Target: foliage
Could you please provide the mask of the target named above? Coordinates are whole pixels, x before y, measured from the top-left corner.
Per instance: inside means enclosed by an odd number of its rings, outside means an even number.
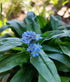
[[[21,9],[23,6],[22,7],[23,1],[24,0],[17,0],[19,1],[15,0],[11,0],[10,2],[11,4],[9,6],[7,14],[7,18],[11,13],[14,13],[14,15],[21,11]],[[16,4],[16,5],[15,6],[15,4]]]
[[[70,25],[67,25],[60,20],[62,19],[58,16],[52,16],[50,17],[50,21],[46,21],[42,16],[37,16],[32,12],[28,12],[26,17],[25,18],[23,22],[21,22],[17,20],[7,21],[7,25],[4,26],[0,28],[0,33],[1,33],[5,30],[10,28],[13,32],[14,33],[9,33],[9,37],[6,33],[5,35],[0,37],[0,78],[3,78],[8,75],[12,77],[10,81],[11,82],[28,82],[26,81],[33,82],[61,82],[62,79],[62,82],[63,82],[68,80],[68,82],[70,78],[67,77],[70,77],[69,72],[70,74]],[[33,58],[29,52],[27,52],[28,44],[23,44],[25,43],[21,41],[22,34],[27,31],[33,31],[38,34],[41,34],[42,39],[38,41],[42,47],[43,48],[39,51],[39,55],[34,57]],[[65,80],[63,81],[63,77]],[[61,79],[60,78],[61,76]]]
[[[3,20],[2,15],[2,3],[0,3],[0,27],[4,25],[6,25],[7,18],[4,18]]]
[[[69,2],[69,0],[51,0],[54,5],[57,9],[61,8],[62,6]]]
[[[23,5],[21,4],[23,4],[23,0],[17,0],[19,1],[15,0],[0,0],[0,4],[2,4],[3,8],[0,6],[1,10],[0,8],[0,14],[2,15],[3,12],[4,12],[6,16],[4,18],[6,19],[3,20],[1,16],[0,18],[1,18],[0,21],[1,22],[3,22],[3,24],[1,25],[0,25],[1,27],[4,23],[4,21],[8,18],[9,18],[9,17],[12,13],[14,16],[19,12],[22,10]],[[4,11],[2,11],[2,10],[3,10]]]

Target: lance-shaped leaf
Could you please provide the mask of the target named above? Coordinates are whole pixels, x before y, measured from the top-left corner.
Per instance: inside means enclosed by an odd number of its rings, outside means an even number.
[[[69,82],[70,81],[70,77],[63,77],[62,75],[61,80],[61,82]]]
[[[49,43],[46,45],[42,45],[44,51],[45,51],[51,52],[62,53],[61,49],[60,51],[58,47],[57,49],[57,46],[48,45]],[[50,44],[52,43],[51,41]],[[55,45],[55,44],[54,43],[54,45]]]
[[[46,52],[48,56],[49,57],[64,64],[69,67],[70,67],[70,58],[68,56],[64,55],[64,54],[61,50],[57,45],[58,44],[54,44],[54,42],[50,42],[50,46],[48,45],[49,43],[47,45],[43,45],[43,50],[46,51]],[[53,46],[51,45],[52,43],[53,45]],[[54,46],[54,45],[55,45],[56,46]]]
[[[4,55],[0,57],[0,73],[7,71],[18,65],[22,64],[27,62],[28,58],[28,56],[23,54],[24,53],[20,54],[15,54],[11,53],[13,54],[6,54],[6,56]]]
[[[23,22],[16,20],[10,20],[12,21],[7,21],[7,24],[11,26],[10,27],[15,33],[16,34],[17,33],[20,37],[25,30],[26,32],[26,27],[24,23],[25,22]]]
[[[47,53],[48,56],[53,59],[57,61],[62,63],[68,67],[70,67],[70,58],[67,56],[63,54],[57,53]]]
[[[13,77],[10,82],[31,82],[33,76],[33,72],[34,68],[33,70],[32,68],[29,64],[26,68],[25,66],[23,70],[23,68],[18,71]]]
[[[59,45],[64,54],[65,54],[70,57],[70,43],[68,42],[59,42]]]
[[[55,30],[53,31],[48,31],[42,34],[42,38],[43,36],[44,38],[43,42],[47,40],[51,40],[50,39],[59,37],[63,34],[65,33],[63,31]]]
[[[3,38],[13,37],[13,34],[11,33],[8,33],[4,34],[4,35],[0,37],[0,39]]]
[[[17,46],[23,45],[22,44],[21,39],[17,38],[2,38],[0,41],[0,52],[6,51],[11,49]]]
[[[42,29],[46,26],[47,22],[45,18],[41,16],[37,16],[37,18],[38,18],[41,29]]]
[[[31,12],[28,12],[26,18],[25,17],[24,22],[26,25],[27,30],[32,31],[30,30],[34,31],[39,34],[41,33],[40,26],[38,22],[38,20],[35,14],[36,13]]]
[[[39,73],[38,82],[47,82]]]
[[[4,31],[4,30],[9,28],[11,26],[9,25],[5,25],[0,28],[0,33]]]
[[[70,67],[66,66],[66,65],[56,61],[54,61],[54,62],[56,66],[58,71],[65,72],[70,72]]]
[[[45,54],[43,50],[40,51],[40,56],[33,58],[30,59],[31,63],[32,63],[39,73],[46,81],[47,82],[51,82],[52,79],[52,82],[61,82],[59,76],[57,72],[57,70],[52,60],[50,60],[46,54]]]
[[[64,26],[65,28],[65,23],[62,22],[60,17],[58,16],[51,16],[50,19],[51,17],[50,21],[51,20],[52,29],[55,30],[57,30],[61,27],[59,26]]]

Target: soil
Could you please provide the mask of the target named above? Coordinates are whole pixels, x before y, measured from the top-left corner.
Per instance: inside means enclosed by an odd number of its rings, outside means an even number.
[[[61,7],[58,11],[55,8],[52,4],[50,4],[48,6],[46,6],[46,9],[48,9],[48,11],[51,11],[53,9],[54,12],[55,12],[54,15],[58,15],[58,16],[61,16],[63,22],[65,22],[66,24],[70,24],[70,5],[69,4],[70,4],[70,2],[64,6]],[[8,17],[8,20],[16,19],[20,21],[23,21],[23,19],[25,18],[26,14],[26,13],[21,11],[17,13],[17,15],[15,15],[12,13],[10,14],[10,16]],[[43,5],[40,5],[41,8]],[[56,12],[57,11],[57,12]]]

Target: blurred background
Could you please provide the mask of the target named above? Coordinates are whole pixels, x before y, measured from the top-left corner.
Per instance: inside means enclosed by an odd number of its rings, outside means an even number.
[[[33,11],[36,15],[40,15],[44,17],[45,17],[45,19],[49,20],[50,19],[50,15],[57,15],[61,16],[63,21],[67,24],[70,24],[70,0],[0,0],[0,27],[6,24],[6,21],[9,20],[16,19],[20,21],[24,21],[23,20],[25,17],[28,11]]]

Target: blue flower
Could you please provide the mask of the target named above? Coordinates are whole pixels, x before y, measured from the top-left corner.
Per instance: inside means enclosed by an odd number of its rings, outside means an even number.
[[[34,57],[39,55],[39,52],[37,50],[33,50],[31,53],[33,56]]]
[[[40,34],[36,34],[35,32],[31,31],[26,31],[28,32],[24,32],[22,35],[22,37],[21,42],[22,40],[25,44],[29,44],[32,40],[39,41],[37,40],[42,39],[42,37],[40,37]]]
[[[26,33],[25,31],[22,35],[21,42],[22,40],[25,44],[29,44],[31,40],[30,38],[29,40],[30,34],[30,32],[28,30]]]
[[[22,40],[25,44],[29,44],[31,41],[32,40],[33,40],[36,34],[37,33],[30,31],[26,31],[28,32],[24,32],[22,35],[22,37],[21,42]]]
[[[41,50],[42,46],[39,45],[39,43],[35,44],[33,46],[33,51],[31,53],[33,56],[34,57],[39,55],[39,51]]]
[[[33,45],[31,43],[27,49],[28,52],[31,52],[33,49]]]
[[[26,37],[24,35],[21,39],[21,41],[27,40],[26,39]]]
[[[35,39],[36,33],[31,31],[30,32],[30,39],[34,40]]]
[[[43,38],[39,36],[41,35],[40,34],[36,34],[36,41],[38,41],[38,40]]]
[[[34,57],[39,55],[39,51],[41,50],[42,46],[39,45],[39,43],[35,44],[30,44],[28,48],[27,47],[27,51],[31,53],[33,56]]]
[[[39,43],[35,44],[34,45],[35,50],[40,51],[40,49],[43,47],[39,45]]]

